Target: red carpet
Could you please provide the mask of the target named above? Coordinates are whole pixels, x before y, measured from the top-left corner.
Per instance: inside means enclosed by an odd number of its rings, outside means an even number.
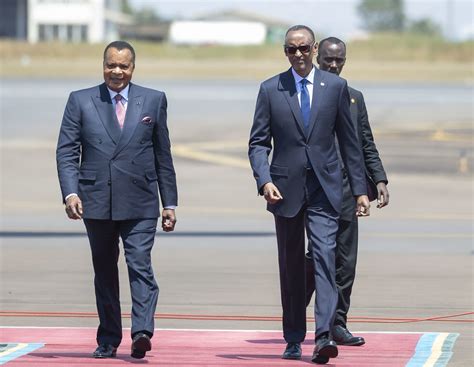
[[[124,330],[124,339],[115,359],[100,360],[92,359],[91,354],[95,347],[95,329],[87,328],[0,328],[0,341],[2,345],[0,351],[0,364],[5,363],[9,366],[32,366],[36,367],[49,366],[61,367],[90,366],[124,366],[132,363],[150,366],[299,366],[303,364],[312,364],[310,360],[313,347],[313,341],[309,340],[303,345],[304,361],[288,361],[280,359],[285,345],[280,332],[250,331],[212,331],[190,330],[157,330],[153,339],[153,349],[144,360],[134,360],[129,355],[130,347],[129,330]],[[339,347],[339,357],[332,359],[328,366],[348,366],[352,367],[383,366],[405,366],[413,356],[418,342],[423,333],[362,333],[366,340],[366,345],[359,347]]]

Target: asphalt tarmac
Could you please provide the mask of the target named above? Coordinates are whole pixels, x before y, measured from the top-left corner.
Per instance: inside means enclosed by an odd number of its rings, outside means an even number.
[[[473,350],[474,334],[472,314],[428,321],[427,318],[464,314],[473,311],[473,278],[472,87],[461,85],[421,85],[408,87],[368,84],[356,86],[364,91],[377,144],[389,176],[390,206],[381,210],[372,207],[372,217],[360,219],[360,251],[357,280],[353,293],[349,327],[359,331],[431,331],[460,333],[449,366],[471,366],[474,362]],[[157,327],[172,328],[280,330],[278,321],[242,321],[238,316],[281,316],[273,221],[256,189],[246,158],[246,141],[251,124],[258,83],[244,81],[233,84],[220,81],[188,82],[140,81],[147,85],[168,92],[169,117],[180,196],[176,233],[158,233],[153,254],[155,270],[161,290],[158,313],[201,315],[237,316],[232,320],[157,319]],[[68,91],[95,84],[91,81],[51,80],[1,80],[1,163],[0,302],[2,311],[65,312],[95,312],[90,254],[82,223],[66,220],[56,176],[54,150],[60,121]],[[0,325],[57,326],[96,326],[97,320],[92,317],[1,317]],[[124,313],[131,307],[124,262],[121,257],[121,295]],[[460,172],[460,160],[465,157],[468,170]]]

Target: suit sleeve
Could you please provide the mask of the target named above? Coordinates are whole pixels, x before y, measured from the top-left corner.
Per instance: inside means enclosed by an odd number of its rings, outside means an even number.
[[[156,125],[153,134],[154,153],[155,159],[155,165],[158,181],[160,196],[163,207],[176,206],[178,205],[178,199],[176,178],[171,151],[171,146],[167,124],[167,102],[166,95],[162,92],[159,104],[158,115]]]
[[[270,104],[267,92],[263,84],[260,87],[259,93],[257,99],[253,123],[250,134],[248,155],[253,172],[257,185],[257,189],[260,195],[263,185],[272,181],[270,173],[270,169],[268,161],[268,157],[272,149],[272,140],[270,120],[271,120],[270,108]]]
[[[370,176],[375,183],[382,182],[388,183],[387,177],[376,147],[373,136],[368,117],[368,115],[364,99],[362,93],[361,93],[358,101],[359,113],[358,117],[362,131],[362,148],[364,157],[365,165]]]
[[[75,93],[71,93],[67,102],[61,125],[56,152],[57,170],[61,189],[63,203],[66,196],[72,193],[78,193],[78,184],[79,168],[81,149],[81,111]]]
[[[351,120],[350,109],[350,99],[346,81],[340,90],[338,112],[336,123],[336,134],[338,139],[341,156],[347,172],[353,195],[355,196],[366,195],[367,191],[365,175],[365,170],[362,152],[354,125]]]

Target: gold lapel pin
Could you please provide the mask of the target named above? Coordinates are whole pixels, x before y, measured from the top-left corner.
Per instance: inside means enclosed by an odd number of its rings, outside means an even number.
[[[323,82],[320,83],[321,86],[325,86],[325,83]]]
[[[356,102],[354,98],[351,98],[351,103],[355,104],[354,103]]]

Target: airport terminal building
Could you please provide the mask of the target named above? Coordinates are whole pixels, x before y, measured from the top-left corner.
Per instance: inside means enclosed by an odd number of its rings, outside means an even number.
[[[112,0],[2,0],[0,15],[0,37],[24,40],[33,43],[46,41],[79,42],[97,43],[117,39],[119,25],[131,22],[129,16],[122,13],[120,7],[121,2]]]

